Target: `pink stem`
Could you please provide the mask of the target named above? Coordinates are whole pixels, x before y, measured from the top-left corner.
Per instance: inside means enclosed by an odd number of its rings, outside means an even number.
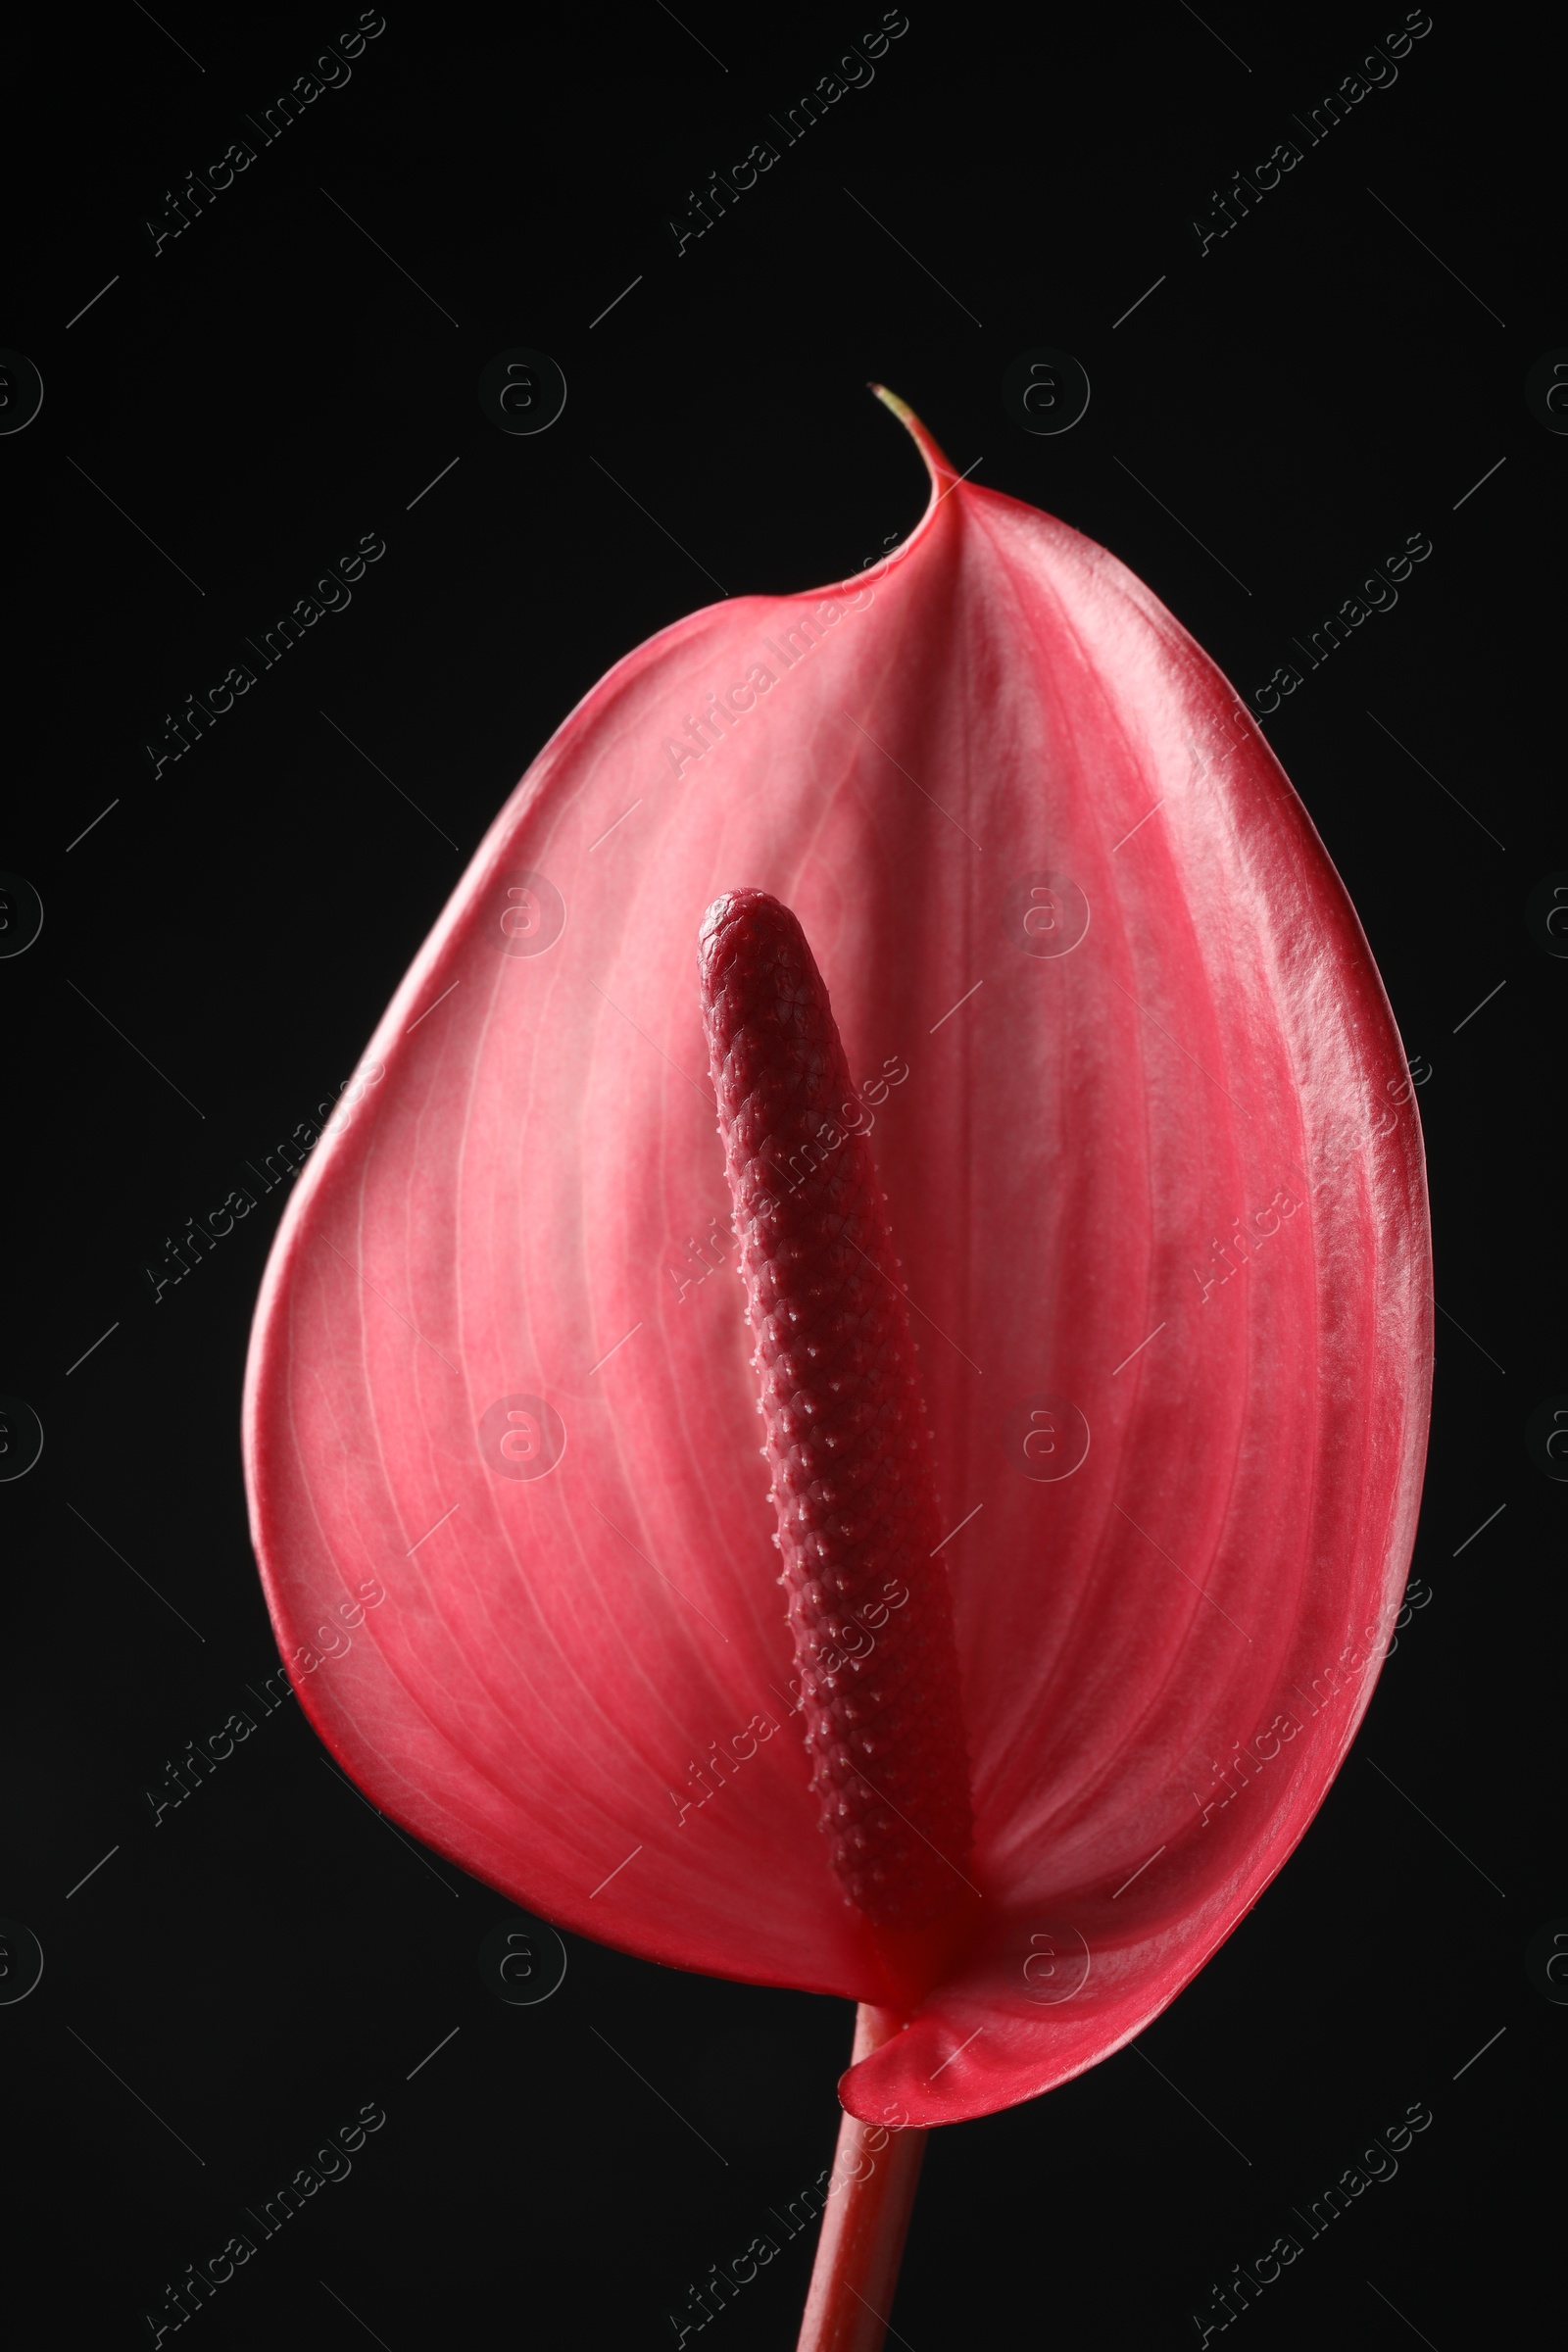
[[[908,2127],[896,2133],[844,2113],[798,2352],[882,2352],[927,2136],[925,2131]],[[902,2029],[905,2020],[895,2011],[862,2004],[858,2007],[852,2064],[865,2058]]]

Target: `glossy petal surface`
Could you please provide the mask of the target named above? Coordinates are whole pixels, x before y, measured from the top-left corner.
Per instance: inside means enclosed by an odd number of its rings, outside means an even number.
[[[315,1151],[280,1231],[257,1312],[245,1435],[255,1542],[282,1652],[321,1738],[388,1815],[524,1905],[622,1948],[687,1968],[876,2000],[877,1957],[824,1859],[790,1688],[791,1655],[696,982],[697,928],[720,892],[755,885],[795,910],[824,974],[862,1100],[911,1302],[947,1540],[987,1930],[898,2036],[845,2078],[845,2102],[869,2118],[897,2099],[916,2124],[979,2115],[1047,2089],[1131,2039],[1226,1937],[1301,1836],[1350,1742],[1390,1634],[1413,1542],[1430,1389],[1430,1268],[1421,1144],[1401,1047],[1357,918],[1302,808],[1226,681],[1158,601],[1109,554],[1051,517],[956,477],[915,425],[934,477],[926,517],[883,571],[808,597],[735,599],[681,620],[622,661],[569,716],[503,809],[368,1047],[385,1071]]]

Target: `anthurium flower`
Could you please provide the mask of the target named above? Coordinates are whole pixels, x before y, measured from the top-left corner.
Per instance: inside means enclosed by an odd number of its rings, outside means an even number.
[[[1364,935],[1315,829],[1235,693],[1172,616],[1115,559],[1063,524],[957,475],[892,399],[927,461],[931,503],[906,544],[868,573],[813,595],[735,598],[680,620],[623,659],[566,718],[497,818],[367,1049],[385,1073],[338,1115],[297,1186],[264,1281],[247,1382],[246,1446],[255,1544],[282,1652],[319,1736],[387,1815],[523,1906],[623,1950],[686,1969],[846,1996],[878,2022],[840,2089],[853,2116],[924,2126],[987,2114],[1059,2084],[1136,2036],[1232,1932],[1305,1832],[1350,1743],[1392,1631],[1414,1537],[1430,1380],[1429,1247],[1421,1145],[1404,1056]]]

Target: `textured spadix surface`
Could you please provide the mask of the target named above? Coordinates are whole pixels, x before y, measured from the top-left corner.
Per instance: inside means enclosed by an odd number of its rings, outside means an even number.
[[[725,890],[760,887],[798,915],[828,984],[901,1256],[932,1442],[971,1766],[980,1930],[894,2037],[845,2079],[845,2103],[871,2119],[896,2099],[916,2124],[982,2114],[1046,2089],[1118,2048],[1168,2002],[1244,1915],[1305,1830],[1349,1743],[1386,1645],[1414,1537],[1430,1385],[1429,1250],[1420,1139],[1399,1041],[1363,934],[1311,823],[1228,684],[1159,602],[1107,552],[1025,505],[962,482],[910,419],[932,474],[931,505],[904,549],[859,581],[799,598],[735,598],[673,625],[622,661],[568,717],[504,808],[368,1047],[385,1073],[318,1145],[286,1213],[257,1308],[245,1441],[256,1548],[283,1655],[321,1738],[388,1815],[521,1903],[584,1934],[672,1965],[873,2000],[888,1997],[876,1947],[826,1860],[803,1740],[694,960],[703,911]]]
[[[874,1923],[895,1931],[927,1928],[965,1902],[972,1834],[961,1698],[930,1433],[922,1410],[910,1320],[867,1130],[821,976],[795,916],[764,893],[747,890],[720,898],[704,917],[700,955],[712,1084],[719,1109],[760,1398],[805,1734],[829,1856],[848,1895]]]

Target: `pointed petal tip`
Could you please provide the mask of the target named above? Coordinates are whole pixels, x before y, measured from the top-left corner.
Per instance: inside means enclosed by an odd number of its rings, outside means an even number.
[[[880,383],[870,379],[867,387],[900,420],[912,427],[919,422],[911,409],[901,397]]]
[[[870,380],[868,387],[876,398],[902,422],[918,448],[932,478],[932,496],[920,528],[928,521],[940,498],[959,481],[960,477],[918,416],[906,402],[884,385]]]

